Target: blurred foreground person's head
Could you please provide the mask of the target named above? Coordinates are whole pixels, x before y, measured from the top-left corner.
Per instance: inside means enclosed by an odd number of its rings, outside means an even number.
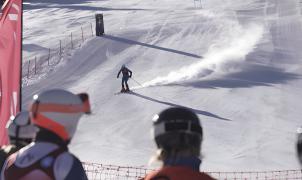
[[[192,110],[182,107],[173,107],[164,110],[158,114],[155,115],[153,119],[153,133],[155,142],[158,150],[157,155],[157,159],[163,163],[163,167],[160,169],[147,175],[144,179],[147,180],[159,179],[180,180],[186,179],[195,180],[199,179],[210,180],[214,179],[208,175],[198,171],[201,163],[200,156],[201,146],[203,138],[203,131],[198,117]]]
[[[7,157],[16,152],[33,141],[35,137],[37,132],[37,128],[31,123],[28,111],[21,111],[23,112],[19,112],[16,116],[12,116],[8,122],[6,126],[6,128],[8,132],[9,140],[10,144],[8,145],[2,146],[0,150],[0,172],[1,170]]]
[[[188,109],[180,107],[172,107],[174,108],[169,108],[154,116],[153,121],[153,129],[154,139],[159,150],[158,159],[163,161],[164,163],[168,163],[174,159],[185,157],[200,157],[201,144],[203,136],[202,128],[199,119],[195,113]]]
[[[40,130],[38,134],[37,133],[37,138],[45,138],[51,141],[57,140],[57,144],[60,141],[66,144],[68,144],[73,137],[76,131],[79,120],[83,114],[87,114],[90,113],[90,107],[88,95],[84,93],[80,94],[74,94],[68,91],[59,89],[55,89],[53,90],[48,90],[36,95],[34,95],[32,104],[30,110],[32,121]]]
[[[12,144],[16,146],[21,148],[27,145],[33,141],[35,137],[37,132],[37,128],[32,124],[30,119],[29,112],[27,111],[23,111],[19,113],[14,117],[13,115],[8,122],[6,127],[7,127],[10,144]]]

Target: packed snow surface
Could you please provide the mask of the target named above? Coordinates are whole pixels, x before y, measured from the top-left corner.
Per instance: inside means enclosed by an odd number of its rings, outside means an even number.
[[[75,92],[89,92],[93,114],[82,117],[70,149],[83,161],[118,165],[147,166],[156,149],[151,135],[152,119],[153,115],[168,107],[175,106],[182,106],[192,109],[201,119],[204,131],[202,170],[219,171],[270,170],[294,169],[299,168],[295,152],[296,130],[301,124],[302,76],[302,4],[297,0],[201,0],[201,8],[199,1],[183,0],[71,0],[28,0],[24,6],[24,39],[23,43],[24,57],[31,57],[38,54],[48,53],[46,49],[56,47],[60,38],[68,36],[70,31],[77,30],[83,23],[94,22],[95,13],[104,13],[105,36],[91,38],[63,59],[61,64],[44,76],[37,75],[28,83],[23,83],[23,108],[27,108],[31,98],[34,94],[49,88],[65,88]],[[116,78],[118,71],[123,63],[133,71],[133,79],[128,80],[133,93],[115,95],[121,88],[121,79]]]

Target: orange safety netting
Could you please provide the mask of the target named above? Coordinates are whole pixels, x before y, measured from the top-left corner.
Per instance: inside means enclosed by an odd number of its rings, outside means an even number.
[[[83,165],[89,179],[90,180],[135,180],[143,178],[147,174],[153,170],[145,167],[141,167],[123,166],[108,165],[93,163],[83,162]],[[281,170],[279,171],[272,171],[252,172],[254,171],[248,172],[205,172],[208,174],[217,179],[222,180],[302,180],[302,170]]]

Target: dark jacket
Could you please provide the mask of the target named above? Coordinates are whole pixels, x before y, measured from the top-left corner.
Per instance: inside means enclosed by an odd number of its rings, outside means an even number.
[[[132,71],[125,67],[123,68],[121,68],[117,75],[117,79],[122,71],[123,78],[124,77],[131,77],[132,75]]]

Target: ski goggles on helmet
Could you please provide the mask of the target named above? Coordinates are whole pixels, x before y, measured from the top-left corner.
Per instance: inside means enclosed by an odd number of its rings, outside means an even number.
[[[200,125],[187,120],[177,119],[173,120],[165,121],[158,123],[154,124],[153,133],[154,137],[156,137],[166,133],[173,132],[178,132],[191,133],[200,134],[198,135],[202,136],[202,129]]]
[[[76,95],[81,99],[82,103],[80,104],[66,104],[48,103],[40,103],[39,100],[35,100],[31,106],[30,110],[32,113],[34,118],[38,112],[47,112],[66,113],[81,113],[90,114],[91,112],[89,97],[87,93],[81,93]],[[36,99],[37,99],[37,96],[33,98]]]

